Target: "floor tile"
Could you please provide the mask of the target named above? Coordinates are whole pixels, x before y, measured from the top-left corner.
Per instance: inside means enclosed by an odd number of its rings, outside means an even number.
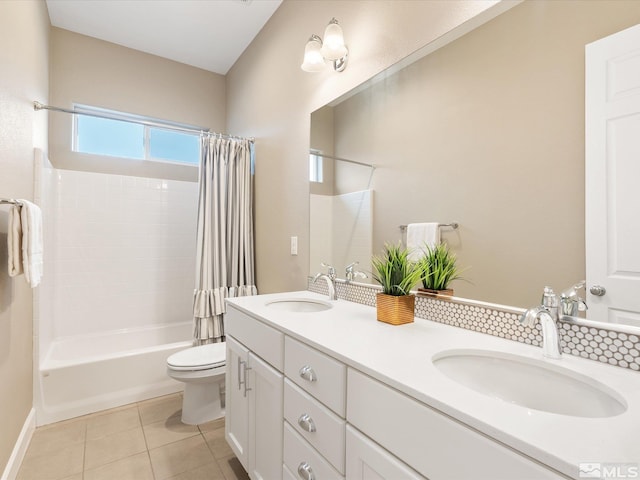
[[[68,421],[50,425],[36,429],[31,440],[30,444],[25,456],[27,457],[44,455],[79,442],[84,443],[86,436],[86,420],[77,420],[75,421]]]
[[[150,457],[156,480],[163,480],[189,471],[213,462],[214,458],[201,435],[192,437],[157,448],[149,451]]]
[[[204,480],[202,479],[211,480],[226,480],[224,475],[216,461],[205,465],[170,478],[169,480]]]
[[[122,459],[84,472],[84,480],[154,480],[154,476],[148,454],[145,450],[145,452]]]
[[[208,431],[222,429],[224,430],[225,424],[225,417],[223,417],[212,421],[198,425],[198,427],[203,433]]]
[[[86,444],[85,459],[85,469],[90,469],[130,456],[146,451],[146,446],[142,428],[138,428],[132,429],[91,440],[87,440]]]
[[[182,408],[182,395],[177,394],[167,396],[138,403],[138,407],[142,423],[142,425],[145,425],[167,419]]]
[[[143,429],[147,444],[147,448],[151,449],[187,438],[196,435],[200,435],[200,431],[196,425],[188,425],[181,422],[181,412],[177,412],[166,420],[144,425]]]
[[[224,458],[233,455],[233,452],[229,446],[225,439],[225,433],[224,428],[220,428],[215,430],[211,430],[203,433],[203,435],[213,454],[216,459]]]
[[[239,460],[233,455],[218,460],[218,463],[225,477],[225,480],[249,480],[249,477],[247,473],[243,468]]]
[[[17,480],[60,480],[65,478],[82,472],[83,468],[84,443],[76,443],[59,449],[49,451],[47,454],[35,456],[31,455],[24,460],[18,473]]]
[[[110,410],[100,415],[93,416],[87,419],[87,440],[90,440],[109,435],[141,426],[140,418],[137,406],[133,405],[125,409],[118,409],[114,411]]]

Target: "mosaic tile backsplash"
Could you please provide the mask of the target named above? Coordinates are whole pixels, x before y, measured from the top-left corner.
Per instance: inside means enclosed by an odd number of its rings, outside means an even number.
[[[415,316],[424,319],[479,332],[531,345],[542,346],[541,326],[525,327],[518,321],[523,309],[503,307],[495,305],[482,305],[458,299],[441,299],[429,297],[417,296],[415,303]],[[577,356],[640,372],[640,336],[611,330],[601,327],[593,327],[561,321],[559,325],[559,332],[561,336],[563,353]],[[336,285],[338,298],[374,307],[376,303],[376,294],[380,291],[379,287],[360,284],[348,284],[343,281],[338,280]],[[326,282],[314,283],[309,277],[308,290],[322,294],[328,294]]]

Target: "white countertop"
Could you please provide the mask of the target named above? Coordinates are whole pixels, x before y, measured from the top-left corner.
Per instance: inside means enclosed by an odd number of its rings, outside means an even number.
[[[276,299],[307,298],[328,301],[326,296],[307,291],[301,291],[227,299],[233,306],[292,337],[302,341],[383,382],[414,398],[567,475],[578,479],[578,464],[587,462],[640,464],[640,373],[565,354],[560,360],[544,359],[541,348],[417,318],[410,324],[394,326],[377,321],[375,308],[343,300],[334,301],[332,309],[311,313],[294,313],[267,307],[267,303]],[[578,372],[600,382],[620,394],[627,404],[627,410],[618,416],[603,418],[583,418],[543,412],[512,404],[474,391],[452,380],[439,371],[431,361],[435,354],[452,349],[470,349],[491,350],[523,356]]]

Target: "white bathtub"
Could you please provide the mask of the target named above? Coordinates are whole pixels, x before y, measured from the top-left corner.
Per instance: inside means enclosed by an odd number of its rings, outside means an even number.
[[[163,326],[111,332],[99,335],[81,336],[54,340],[45,354],[41,356],[40,367],[36,379],[36,419],[38,426],[182,390],[183,384],[168,377],[166,373],[166,358],[173,353],[191,346],[192,322],[183,322]]]

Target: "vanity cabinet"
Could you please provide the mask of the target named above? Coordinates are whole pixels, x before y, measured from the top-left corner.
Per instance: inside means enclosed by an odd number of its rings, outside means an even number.
[[[227,345],[227,368],[226,439],[252,479],[342,480],[442,480],[468,478],[559,480],[565,477],[527,456],[389,385],[364,373],[344,355],[339,359],[304,342],[303,334],[295,339],[262,321],[235,308],[230,303],[226,319]]]
[[[232,318],[228,323],[226,344],[227,354],[226,396],[227,394],[225,432],[226,440],[251,478],[255,480],[282,478],[283,426],[283,374],[262,356],[269,357],[275,364],[283,357],[273,348],[274,343],[282,345],[283,334],[234,309],[229,309]]]

